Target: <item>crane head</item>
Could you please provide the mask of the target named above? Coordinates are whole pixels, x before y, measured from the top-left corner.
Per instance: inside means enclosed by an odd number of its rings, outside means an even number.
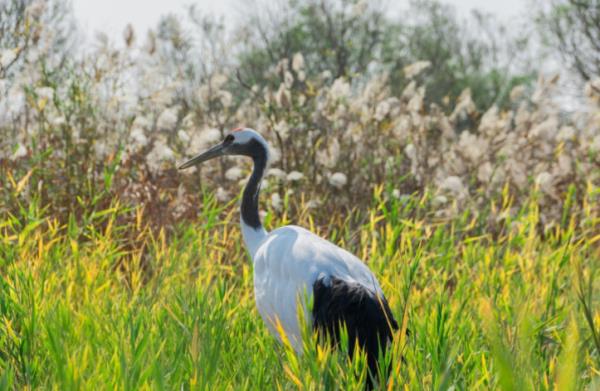
[[[226,135],[223,141],[220,143],[180,165],[178,169],[183,169],[188,168],[217,157],[226,155],[233,156],[247,156],[254,159],[259,158],[268,158],[268,145],[264,138],[259,133],[252,129],[248,128],[236,128]]]

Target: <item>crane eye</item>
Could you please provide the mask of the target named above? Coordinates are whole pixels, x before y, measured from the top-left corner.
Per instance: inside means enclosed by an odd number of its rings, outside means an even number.
[[[226,144],[232,143],[234,140],[234,136],[230,134],[225,137],[224,142]]]

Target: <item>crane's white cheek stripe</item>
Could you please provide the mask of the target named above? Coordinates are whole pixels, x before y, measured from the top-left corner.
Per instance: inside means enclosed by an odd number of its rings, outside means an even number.
[[[255,132],[248,129],[244,129],[242,130],[236,131],[231,134],[234,136],[234,143],[239,144],[245,144],[247,143],[252,139],[260,140],[263,137],[261,137]]]
[[[247,144],[254,140],[260,143],[264,147],[268,154],[269,149],[268,145],[262,136],[255,131],[251,129],[245,129],[233,132],[232,134],[234,137],[234,144],[242,145]]]

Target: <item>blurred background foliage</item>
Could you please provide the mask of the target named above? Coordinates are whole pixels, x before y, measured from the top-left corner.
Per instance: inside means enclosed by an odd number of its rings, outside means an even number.
[[[569,66],[580,80],[587,81],[596,79],[600,73],[600,4],[597,0],[564,0],[560,1],[552,0],[543,6],[537,15],[538,23],[541,27],[542,35],[545,44],[554,49]]]
[[[458,17],[453,7],[434,0],[411,0],[410,5],[398,20],[386,17],[386,9],[378,2],[325,2],[312,0],[305,2],[291,2],[284,15],[258,13],[252,17],[246,29],[248,33],[240,59],[240,69],[246,72],[248,82],[261,85],[266,83],[278,84],[279,80],[268,72],[273,63],[283,58],[292,58],[295,53],[303,53],[306,63],[306,74],[310,77],[326,71],[334,78],[368,78],[384,71],[390,75],[390,87],[395,95],[400,94],[409,81],[404,75],[403,68],[419,61],[430,62],[429,71],[417,80],[428,89],[427,102],[441,104],[448,108],[466,87],[471,89],[474,100],[481,110],[493,105],[506,106],[511,88],[519,84],[531,84],[535,79],[535,70],[528,50],[529,40],[526,36],[510,35],[506,28],[491,16],[475,12],[469,20],[465,21]]]
[[[541,189],[546,228],[559,221],[562,201],[572,185],[576,188],[577,206],[581,206],[588,188],[598,189],[598,79],[594,78],[596,3],[562,2],[538,7],[533,21],[523,31],[506,27],[488,15],[477,13],[466,19],[458,17],[453,8],[433,0],[414,0],[398,20],[387,15],[383,3],[340,0],[283,1],[255,11],[249,7],[246,23],[230,28],[192,5],[182,14],[165,15],[156,28],[141,37],[128,25],[119,44],[100,33],[91,43],[81,39],[68,5],[64,1],[3,0],[1,10],[0,115],[3,212],[13,212],[19,203],[36,196],[49,212],[67,219],[70,213],[106,206],[116,195],[129,205],[146,205],[156,213],[156,226],[169,226],[182,218],[195,216],[201,183],[211,183],[223,200],[235,197],[245,173],[225,159],[190,175],[176,173],[176,163],[217,141],[231,128],[241,125],[256,127],[272,142],[274,157],[265,187],[266,200],[281,212],[282,201],[296,190],[316,209],[333,207],[345,211],[366,205],[375,186],[386,184],[388,197],[403,197],[430,191],[438,219],[468,209],[480,209],[507,187],[519,205],[533,185]],[[557,76],[545,76],[535,49],[539,35],[555,56],[582,70],[576,109],[567,112],[558,101],[562,95]]]

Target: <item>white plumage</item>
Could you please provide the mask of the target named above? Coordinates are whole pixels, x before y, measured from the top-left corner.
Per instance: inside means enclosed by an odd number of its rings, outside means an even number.
[[[256,303],[258,310],[270,331],[279,338],[275,325],[278,318],[296,352],[301,350],[301,327],[298,323],[297,303],[302,303],[311,298],[313,285],[318,278],[328,279],[331,275],[350,282],[356,282],[379,295],[383,295],[378,281],[365,264],[352,254],[341,248],[303,228],[295,226],[284,226],[264,235],[256,247],[256,252],[252,254],[254,266],[254,286]],[[310,314],[305,306],[306,320],[310,322]]]

